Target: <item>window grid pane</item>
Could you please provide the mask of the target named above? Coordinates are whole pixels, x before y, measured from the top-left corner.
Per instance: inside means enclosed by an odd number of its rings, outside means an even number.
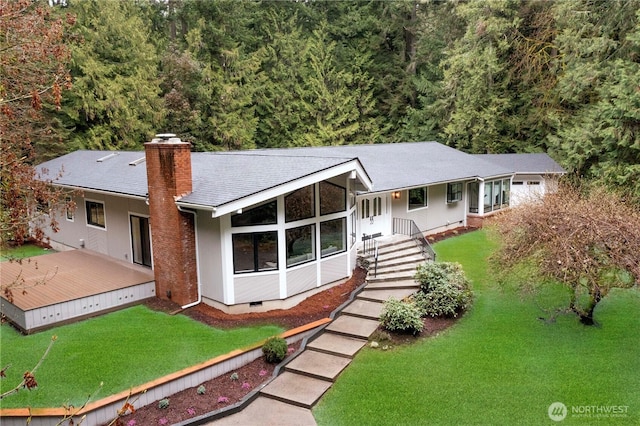
[[[285,221],[288,222],[310,218],[315,216],[315,204],[314,185],[310,185],[295,191],[285,197]]]
[[[325,181],[319,183],[320,203],[320,214],[323,215],[340,212],[346,210],[346,189],[337,185]]]
[[[346,231],[346,218],[337,219],[323,222],[320,225],[321,255],[324,257],[345,251]]]
[[[287,256],[287,266],[292,266],[315,260],[315,225],[308,225],[299,227],[286,230]]]

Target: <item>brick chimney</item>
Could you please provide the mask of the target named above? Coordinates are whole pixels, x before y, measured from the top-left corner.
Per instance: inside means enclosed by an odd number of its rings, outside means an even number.
[[[197,301],[198,294],[194,218],[192,214],[179,211],[175,202],[176,198],[192,192],[191,144],[180,140],[172,134],[159,134],[151,142],[145,143],[151,235],[153,246],[153,261],[156,292],[156,296],[162,299],[169,299],[182,306]]]

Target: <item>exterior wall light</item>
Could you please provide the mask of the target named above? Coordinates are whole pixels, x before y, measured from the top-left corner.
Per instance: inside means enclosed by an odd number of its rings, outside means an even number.
[[[401,193],[400,191],[396,191],[392,193],[392,198],[395,199],[400,199],[401,197]]]

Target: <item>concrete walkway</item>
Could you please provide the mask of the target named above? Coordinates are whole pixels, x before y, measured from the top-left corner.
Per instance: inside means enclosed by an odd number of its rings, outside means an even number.
[[[365,288],[340,314],[295,357],[285,365],[283,371],[260,391],[258,397],[240,412],[206,423],[211,426],[236,425],[247,426],[254,425],[303,426],[316,425],[311,409],[331,386],[361,348],[366,345],[369,337],[379,326],[379,317],[385,300],[391,297],[401,299],[415,292],[419,287],[412,279],[416,266],[424,262],[414,242],[403,237],[397,237],[380,241],[377,276],[373,278],[374,271],[370,269]]]

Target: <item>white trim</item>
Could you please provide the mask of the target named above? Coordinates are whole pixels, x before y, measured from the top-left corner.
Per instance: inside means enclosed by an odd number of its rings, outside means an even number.
[[[407,212],[413,212],[428,209],[429,207],[430,202],[429,197],[429,186],[425,185],[423,186],[419,186],[411,188],[406,190],[407,196],[406,206]],[[409,191],[413,189],[420,189],[425,187],[426,191],[426,205],[425,205],[421,207],[413,208],[409,208],[409,203],[410,199],[409,195]],[[446,201],[446,196],[445,199]]]
[[[78,190],[85,192],[119,197],[135,199],[144,201],[148,197],[144,196],[140,196],[132,194],[120,193],[122,192],[104,190],[85,187],[70,185],[60,184],[55,182],[51,182],[52,185],[58,187],[67,189]]]
[[[135,217],[150,219],[150,215],[138,213],[139,212],[128,211],[128,216],[129,240],[130,258],[130,262],[136,265],[143,267],[150,267],[153,271],[153,244],[151,231],[150,226],[150,220],[149,223],[149,246],[151,258],[151,265],[146,265],[137,263],[134,261],[133,244],[133,236],[131,224],[131,216],[137,216]]]
[[[202,210],[212,211],[212,217],[220,217],[246,207],[260,203],[294,191],[303,187],[344,174],[356,171],[360,181],[366,186],[368,190],[371,190],[372,184],[359,161],[360,160],[352,160],[347,162],[306,176],[257,193],[219,206],[207,206],[184,202],[178,200],[175,204]]]
[[[86,226],[92,228],[104,231],[108,230],[107,229],[107,215],[106,202],[103,200],[92,199],[88,198],[84,198],[83,207],[84,207],[85,223]],[[94,225],[89,223],[89,218],[87,215],[87,202],[99,203],[102,204],[103,210],[104,224],[104,228],[98,225]]]
[[[72,202],[74,197],[70,196],[65,196],[65,204],[64,213],[66,221],[70,222],[74,222],[75,220],[75,216],[77,209],[77,203],[76,206],[76,211],[71,212],[71,218],[69,218],[69,208],[65,205],[69,202]],[[86,210],[86,205],[85,208]]]

